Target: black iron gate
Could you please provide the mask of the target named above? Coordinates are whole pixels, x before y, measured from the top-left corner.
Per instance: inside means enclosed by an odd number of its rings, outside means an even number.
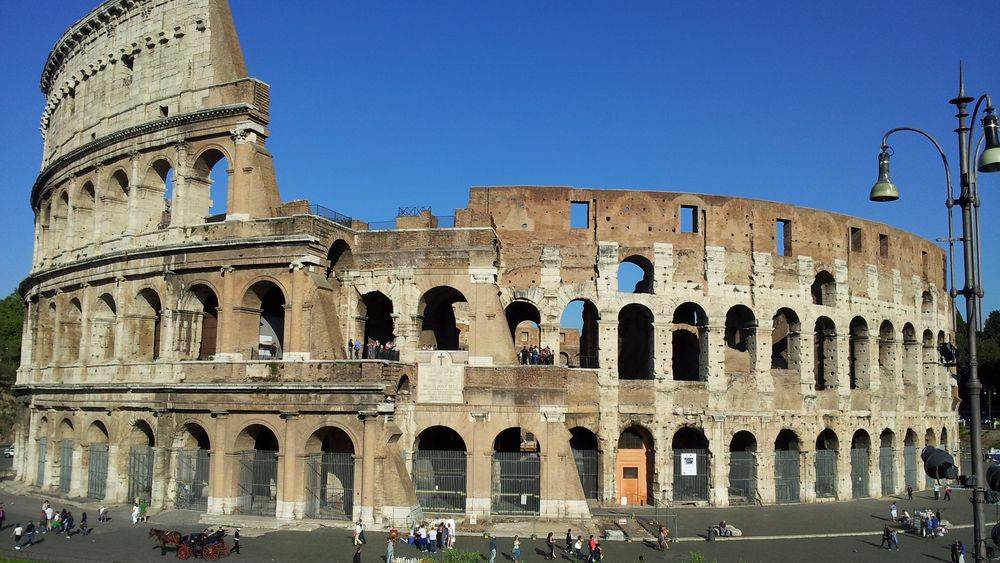
[[[537,453],[523,452],[494,452],[492,463],[492,512],[496,514],[538,514],[540,509],[540,458]]]
[[[836,497],[837,491],[837,454],[836,450],[817,450],[815,454],[815,469],[816,475],[815,490],[817,498],[832,498]]]
[[[210,451],[205,449],[187,449],[178,451],[176,459],[177,463],[175,505],[178,508],[206,511],[208,502],[211,460]]]
[[[87,493],[88,498],[100,500],[105,498],[106,492],[108,465],[108,454],[109,450],[107,444],[91,444],[89,447],[88,476]]]
[[[353,507],[354,455],[350,453],[327,453],[309,455],[306,461],[306,481],[307,499],[306,516],[312,518],[353,519]]]
[[[64,440],[60,442],[60,471],[59,488],[62,493],[68,494],[71,487],[73,464],[73,458],[74,442],[71,440]]]
[[[673,501],[707,501],[709,488],[708,456],[707,450],[699,449],[678,449],[673,452],[674,463],[673,476]]]
[[[38,454],[36,472],[36,486],[41,487],[45,485],[45,472],[47,449],[47,438],[41,438],[38,442]]]
[[[584,493],[584,498],[591,500],[597,500],[599,479],[598,475],[599,459],[597,450],[577,449],[572,449],[573,454],[582,488]]]
[[[892,447],[881,447],[879,451],[879,463],[881,479],[881,495],[886,496],[896,493],[896,468],[894,460],[894,453]]]
[[[868,448],[851,448],[851,469],[852,499],[865,498],[870,496],[869,485],[869,452]]]
[[[240,460],[238,486],[238,496],[236,504],[237,513],[267,516],[272,516],[276,515],[277,497],[277,476],[278,460],[276,451],[256,450],[240,452]]]
[[[775,481],[776,503],[800,502],[800,452],[796,450],[775,450]]]
[[[130,501],[139,500],[151,501],[152,495],[152,481],[154,458],[154,448],[146,446],[132,446],[129,452],[128,479],[128,495]]]
[[[751,503],[755,500],[756,484],[756,456],[754,452],[742,451],[730,452],[729,483],[728,493],[731,503]]]
[[[917,460],[918,459],[916,447],[914,446],[904,446],[904,475],[905,483],[912,486],[915,490],[920,489]]]
[[[464,513],[466,505],[466,473],[467,455],[465,451],[418,450],[414,452],[412,473],[418,501],[425,511],[450,513]]]

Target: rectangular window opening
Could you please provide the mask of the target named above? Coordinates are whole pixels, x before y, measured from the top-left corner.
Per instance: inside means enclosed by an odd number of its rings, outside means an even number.
[[[885,234],[879,234],[879,255],[881,259],[886,260],[889,258],[889,236]]]
[[[698,206],[682,205],[680,207],[680,229],[682,233],[695,233],[699,232],[698,217]]]
[[[791,220],[779,219],[776,222],[776,254],[779,256],[790,256],[792,251]]]
[[[921,258],[922,272],[925,277],[927,277],[928,267],[928,255],[927,251],[921,251]]]
[[[159,108],[161,116],[164,117],[168,117],[169,115],[169,110],[168,106],[160,106]]]
[[[863,233],[861,229],[856,227],[850,227],[849,237],[850,241],[850,252],[861,252],[863,244]]]
[[[572,201],[570,207],[570,226],[574,229],[585,229],[589,228],[589,202],[583,201]]]
[[[623,479],[638,479],[639,476],[638,471],[638,467],[623,467]]]

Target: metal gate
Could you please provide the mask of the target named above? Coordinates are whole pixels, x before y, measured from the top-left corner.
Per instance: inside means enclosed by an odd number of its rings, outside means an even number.
[[[752,503],[755,497],[756,485],[756,456],[754,452],[742,451],[730,452],[729,483],[728,494],[731,502],[743,502]]]
[[[796,450],[775,450],[775,485],[776,499],[777,503],[800,502],[800,452]]]
[[[492,512],[496,514],[538,514],[540,506],[540,458],[537,453],[521,452],[494,452],[492,462]]]
[[[140,500],[151,501],[153,465],[154,461],[154,451],[152,447],[144,446],[132,446],[129,452],[129,458],[128,471],[129,479],[128,492],[129,500],[139,499]]]
[[[240,461],[236,509],[238,513],[268,516],[274,516],[276,512],[277,494],[277,451],[249,450],[240,453]]]
[[[306,516],[314,518],[353,519],[353,486],[355,462],[353,453],[335,453],[327,452],[309,455],[306,461],[306,484],[307,499]]]
[[[582,488],[584,493],[584,498],[594,500],[598,500],[598,485],[599,481],[598,474],[599,460],[597,450],[586,450],[572,449],[573,454]]]
[[[38,453],[36,473],[36,485],[41,488],[45,483],[45,474],[47,442],[47,438],[41,438],[38,443]]]
[[[206,511],[209,492],[209,481],[211,462],[210,451],[205,449],[186,449],[177,452],[177,464],[175,506],[179,508]]]
[[[708,500],[709,481],[707,451],[702,449],[678,449],[673,452],[674,463],[673,476],[673,501],[691,501]]]
[[[896,467],[894,461],[894,453],[892,447],[881,447],[879,451],[879,463],[881,479],[881,493],[884,497],[896,493]]]
[[[917,463],[917,451],[915,446],[904,446],[904,475],[905,483],[912,486],[915,490],[920,488],[918,480]]]
[[[88,474],[88,484],[87,497],[93,499],[104,499],[106,495],[106,490],[108,466],[108,454],[109,450],[107,444],[90,444],[89,449]]]
[[[836,497],[837,491],[837,454],[836,450],[817,450],[815,454],[815,465],[816,475],[815,490],[817,498],[832,498]]]
[[[851,448],[851,467],[852,499],[865,498],[870,495],[869,488],[869,450],[866,448]]]
[[[466,476],[467,454],[463,451],[427,450],[418,450],[414,452],[412,473],[418,501],[426,512],[464,513],[466,504]]]
[[[68,494],[71,486],[74,443],[72,440],[64,440],[60,442],[60,471],[59,488],[62,493]]]

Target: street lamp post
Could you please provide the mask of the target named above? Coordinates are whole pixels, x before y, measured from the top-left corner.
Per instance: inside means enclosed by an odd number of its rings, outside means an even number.
[[[870,193],[870,200],[880,202],[893,201],[899,198],[899,190],[889,177],[889,162],[891,154],[888,143],[889,136],[899,131],[917,132],[934,144],[943,159],[947,181],[948,236],[952,298],[961,295],[966,302],[967,334],[966,376],[964,384],[971,417],[971,447],[973,486],[972,493],[974,536],[974,557],[977,562],[986,560],[984,533],[984,480],[982,442],[981,401],[982,386],[978,376],[976,332],[980,327],[982,289],[981,280],[978,213],[979,203],[975,169],[970,165],[979,146],[974,143],[973,128],[980,105],[986,103],[982,125],[986,148],[978,162],[978,171],[983,173],[1000,172],[1000,143],[997,120],[990,96],[985,93],[977,99],[965,95],[963,74],[960,66],[959,95],[948,102],[957,108],[960,182],[959,198],[954,198],[948,159],[940,145],[931,135],[920,129],[904,127],[889,130],[883,137],[879,160],[879,176]],[[956,290],[954,283],[952,208],[958,204],[962,213],[962,235],[964,274],[964,284],[962,290]],[[976,101],[970,125],[966,120],[969,116],[967,109],[972,101]],[[975,151],[970,159],[970,147]]]

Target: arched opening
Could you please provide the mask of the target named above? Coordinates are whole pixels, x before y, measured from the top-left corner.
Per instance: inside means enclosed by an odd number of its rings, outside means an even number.
[[[835,432],[827,427],[819,434],[816,441],[815,464],[816,479],[815,484],[815,493],[817,498],[835,498],[837,494],[837,463],[839,447],[839,441]]]
[[[411,384],[409,376],[405,374],[400,377],[400,378],[396,386],[396,391],[397,395],[411,395]]]
[[[134,502],[135,500],[151,502],[152,498],[152,482],[155,451],[155,440],[153,430],[147,421],[141,419],[134,422],[130,429],[127,437],[128,443],[128,498]]]
[[[494,439],[492,462],[492,492],[491,513],[506,515],[538,514],[540,507],[540,446],[535,435],[517,426],[500,432]]]
[[[817,273],[811,286],[811,292],[812,302],[814,305],[833,306],[836,300],[836,283],[834,277],[827,271],[824,270]]]
[[[541,348],[540,314],[536,306],[531,302],[520,300],[514,300],[505,309],[505,315],[511,336],[513,349],[515,350],[517,358],[519,364],[553,364],[551,350],[547,347]]]
[[[228,210],[231,206],[229,199],[230,192],[229,188],[233,171],[227,158],[223,152],[215,148],[211,148],[202,152],[195,161],[192,170],[193,174],[186,179],[186,197],[190,202],[189,206],[192,222],[213,222],[225,220]]]
[[[787,308],[782,308],[777,311],[772,320],[773,324],[772,336],[771,369],[785,369],[797,372],[800,368],[800,338],[801,327],[799,319],[795,312]]]
[[[881,323],[879,330],[878,358],[881,381],[887,384],[891,384],[894,378],[896,363],[896,344],[894,327],[890,321],[886,320]]]
[[[103,293],[96,301],[93,310],[91,326],[91,339],[90,346],[91,362],[106,362],[113,359],[115,355],[115,339],[117,311],[114,299],[109,293]]]
[[[917,489],[921,489],[921,482],[918,471],[918,456],[919,452],[918,443],[918,434],[912,429],[907,429],[904,438],[904,446],[903,450],[904,464],[904,476],[905,484]]]
[[[561,332],[565,334],[565,338],[561,346],[561,351],[567,354],[570,367],[588,368],[595,369],[599,367],[598,344],[598,321],[600,317],[597,308],[591,301],[584,299],[578,299],[570,302],[565,308],[560,321]]]
[[[672,439],[673,461],[674,466],[673,475],[673,501],[707,501],[710,481],[709,470],[709,442],[703,431],[699,428],[691,427],[683,427],[675,433]]]
[[[869,372],[870,355],[868,325],[863,317],[854,317],[849,326],[849,376],[851,389],[864,389],[870,386]]]
[[[281,359],[283,355],[285,314],[286,300],[283,292],[274,282],[263,280],[255,283],[246,292],[243,299],[243,308],[246,315],[246,337],[251,343],[251,359],[270,360]]]
[[[109,434],[106,426],[100,421],[93,421],[88,428],[86,438],[88,444],[87,491],[87,497],[91,499],[100,500],[105,498],[106,493],[109,455]]]
[[[883,430],[880,436],[879,463],[881,479],[881,493],[884,497],[896,493],[896,466],[894,462],[894,445],[895,437],[893,431],[887,428]]]
[[[468,303],[464,295],[456,289],[448,286],[437,286],[424,293],[420,300],[418,312],[422,318],[420,344],[422,348],[441,350],[467,350],[466,335],[468,324]]]
[[[687,381],[707,381],[708,371],[708,318],[702,307],[694,303],[689,302],[676,307],[672,319],[673,326],[672,333],[672,372],[674,380]]]
[[[755,436],[748,431],[739,431],[732,437],[729,447],[729,475],[728,496],[731,504],[740,504],[753,503],[756,498],[757,486],[756,482],[757,470],[757,442]]]
[[[337,274],[350,269],[354,267],[353,253],[347,242],[342,239],[337,239],[330,247],[327,254],[328,265],[326,271],[327,278],[333,277]]]
[[[617,284],[619,292],[628,293],[640,293],[653,294],[654,276],[653,263],[642,255],[633,255],[624,259],[619,265],[617,273]]]
[[[655,472],[654,443],[652,435],[646,428],[637,425],[633,425],[624,429],[619,436],[616,460],[617,488],[621,502],[631,506],[637,506],[653,504],[655,490],[653,480]]]
[[[314,518],[353,519],[353,512],[355,457],[355,449],[352,439],[345,431],[337,427],[327,426],[315,431],[306,442],[305,450],[306,456],[305,482],[307,505],[306,516]]]
[[[217,340],[219,303],[215,292],[205,284],[196,284],[188,289],[182,303],[183,310],[178,312],[179,322],[178,337],[185,345],[184,349],[188,350],[188,359],[211,360],[217,352]]]
[[[73,467],[73,455],[75,447],[75,432],[72,423],[67,419],[63,419],[59,426],[57,435],[59,439],[60,453],[59,488],[62,493],[67,494],[70,492],[72,479]]]
[[[653,379],[653,358],[654,354],[653,327],[653,315],[647,307],[637,304],[629,304],[622,308],[618,317],[618,375],[620,379]]]
[[[253,424],[243,429],[237,437],[235,449],[239,454],[239,462],[237,466],[237,487],[235,509],[237,513],[264,516],[275,516],[279,485],[278,464],[279,443],[273,432],[268,428],[260,424]]]
[[[800,502],[801,473],[800,468],[800,443],[799,438],[795,432],[789,429],[782,429],[778,434],[774,442],[775,456],[775,483],[776,503]]]
[[[141,218],[140,227],[141,231],[167,228],[171,223],[173,199],[174,171],[172,166],[166,159],[160,158],[151,163],[143,179],[142,186],[146,189],[141,192],[141,197],[136,210]]]
[[[60,321],[61,339],[61,345],[63,349],[63,363],[68,364],[74,364],[80,361],[80,346],[82,318],[82,308],[79,299],[74,297],[70,300],[68,305],[65,309]]]
[[[817,391],[837,387],[837,352],[836,329],[832,320],[827,317],[819,317],[815,323],[814,332],[814,365],[815,387]]]
[[[587,428],[575,427],[570,430],[570,445],[585,498],[589,500],[598,500],[600,488],[599,453],[598,440],[596,434]]]
[[[940,434],[940,442],[941,448],[947,451],[951,451],[950,445],[948,439],[948,433],[946,428],[942,427]]]
[[[467,451],[465,442],[457,432],[445,426],[432,426],[422,431],[417,437],[415,442],[412,474],[419,504],[426,511],[465,514],[466,502]]]
[[[934,310],[934,300],[932,294],[928,291],[924,291],[921,295],[921,312],[925,314],[931,314]]]
[[[132,358],[141,361],[153,361],[158,359],[160,355],[160,347],[162,316],[161,302],[157,293],[152,288],[145,288],[138,293],[134,300],[134,306],[133,317],[135,324],[132,335],[133,347]]]
[[[173,446],[176,453],[176,461],[175,478],[176,482],[175,499],[175,507],[179,508],[206,511],[210,489],[211,445],[208,433],[200,424],[190,422],[185,424],[175,438]]]
[[[398,360],[398,351],[395,347],[395,340],[393,314],[393,303],[389,298],[379,291],[374,291],[362,295],[358,308],[358,316],[364,319],[364,344],[362,348],[362,359],[372,359]]]
[[[81,188],[73,209],[74,223],[74,228],[77,237],[76,246],[81,246],[93,243],[95,228],[96,192],[93,182],[87,180]]]
[[[871,441],[868,433],[864,430],[857,430],[852,438],[851,449],[851,465],[852,499],[865,498],[870,496],[869,485],[869,464]]]
[[[102,217],[108,236],[119,236],[129,231],[129,224],[128,203],[130,195],[130,186],[128,177],[124,170],[118,168],[109,179],[109,186],[107,190],[102,190],[102,206],[106,208]]]
[[[731,373],[750,374],[755,370],[756,358],[756,333],[757,323],[753,312],[747,307],[743,305],[736,305],[729,309],[726,316],[724,341],[726,345],[725,350],[725,373]]]

